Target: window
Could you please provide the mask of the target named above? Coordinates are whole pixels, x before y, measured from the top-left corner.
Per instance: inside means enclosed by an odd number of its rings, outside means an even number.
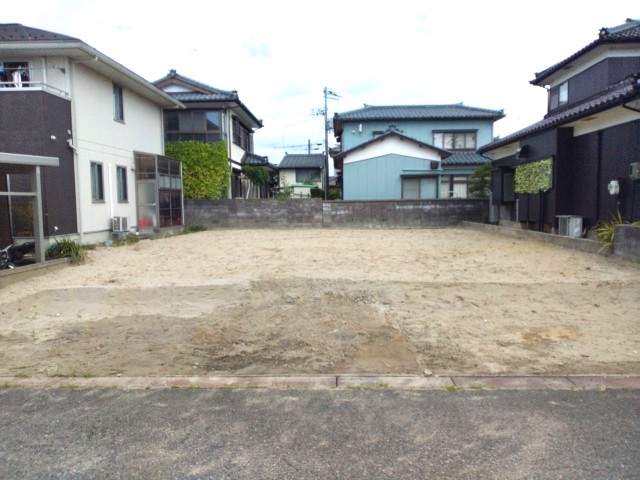
[[[123,92],[122,87],[114,84],[113,86],[114,106],[114,120],[124,122],[124,115],[123,96]]]
[[[476,141],[477,131],[460,131],[442,132],[433,132],[433,144],[435,147],[447,150],[476,150]]]
[[[320,169],[312,169],[306,168],[308,169],[296,169],[296,183],[315,182],[320,182]]]
[[[549,110],[557,108],[564,105],[568,102],[568,82],[565,82],[560,85],[556,87],[551,88],[549,92]]]
[[[91,162],[91,187],[92,201],[99,202],[104,201],[103,178],[103,167],[101,163]]]
[[[215,143],[223,139],[221,115],[223,114],[219,111],[194,110],[192,111],[165,111],[165,129],[166,141],[185,141],[192,140],[210,143]]]
[[[470,181],[468,176],[463,176],[443,175],[441,179],[440,198],[468,198],[468,186]]]
[[[434,177],[406,177],[402,179],[402,199],[410,200],[431,199],[436,199],[437,183],[437,179]]]
[[[252,152],[252,147],[251,143],[252,139],[252,132],[247,128],[235,117],[233,120],[233,142],[248,152]]]
[[[124,203],[128,201],[127,178],[127,171],[125,167],[118,166],[116,171],[117,181],[117,194],[118,202]]]

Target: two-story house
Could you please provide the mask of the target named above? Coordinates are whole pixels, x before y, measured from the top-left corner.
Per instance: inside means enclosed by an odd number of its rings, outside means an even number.
[[[0,151],[19,161],[18,155],[58,159],[58,166],[42,166],[40,173],[43,232],[45,239],[67,234],[85,244],[110,239],[116,217],[118,231],[145,225],[154,228],[182,225],[181,163],[163,156],[162,108],[180,108],[181,103],[133,72],[77,38],[16,24],[0,24]],[[30,197],[21,194],[32,180],[22,178],[11,165],[0,162],[0,233],[3,243],[13,241],[17,237],[33,235],[33,226],[28,212],[35,208]]]
[[[504,116],[502,111],[477,108],[458,104],[446,105],[410,105],[366,106],[361,109],[335,114],[333,120],[334,134],[341,146],[332,154],[336,170],[341,172],[344,200],[393,200],[410,199],[467,198],[470,174],[488,160],[476,153],[477,148],[493,140],[493,123]]]
[[[542,120],[484,146],[479,151],[493,156],[492,189],[492,218],[497,222],[548,231],[558,228],[562,233],[578,236],[601,221],[609,221],[618,210],[626,221],[640,221],[640,20],[628,20],[620,26],[601,29],[597,39],[567,58],[536,74],[531,83],[548,90],[548,112]],[[527,166],[545,161],[548,166],[550,180],[542,191],[532,192],[519,187],[518,177],[526,172]]]
[[[269,168],[268,162],[265,163],[264,158],[255,154],[253,138],[254,131],[263,127],[263,123],[241,102],[237,91],[222,90],[205,84],[179,74],[173,68],[166,76],[154,82],[156,86],[186,106],[181,112],[171,109],[165,110],[164,117],[165,140],[169,142],[183,140],[193,140],[212,143],[224,141],[227,147],[229,162],[231,170],[231,183],[229,191],[230,198],[246,198],[247,194],[255,196],[260,195],[261,189],[250,189],[249,180],[242,177],[242,165],[260,165]]]

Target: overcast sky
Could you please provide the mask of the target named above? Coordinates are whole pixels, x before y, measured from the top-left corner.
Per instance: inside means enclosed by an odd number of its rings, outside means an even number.
[[[327,0],[286,1],[272,0],[159,2],[142,0],[32,0],[28,2],[3,2],[0,23],[16,23],[77,37],[152,82],[162,77],[172,68],[183,75],[218,88],[238,91],[241,100],[265,125],[255,133],[255,151],[276,164],[288,153],[305,153],[308,139],[315,145],[324,141],[323,117],[311,115],[313,110],[323,108],[323,90],[325,86],[343,98],[329,101],[329,119],[336,112],[343,112],[369,105],[463,103],[468,106],[504,110],[507,117],[495,123],[494,135],[504,136],[541,119],[546,110],[546,91],[529,83],[539,71],[557,63],[596,39],[600,28],[623,24],[626,18],[640,18],[639,0],[554,0],[518,1],[476,0],[450,1],[407,0],[381,1]],[[336,143],[330,132],[329,145]]]

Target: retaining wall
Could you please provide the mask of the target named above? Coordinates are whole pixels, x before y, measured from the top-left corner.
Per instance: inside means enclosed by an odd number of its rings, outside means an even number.
[[[628,225],[618,225],[615,227],[614,242],[614,255],[640,262],[640,226]]]
[[[488,200],[478,199],[456,199],[413,201],[324,201],[320,199],[290,199],[284,200],[262,199],[249,199],[247,200],[185,200],[184,210],[186,226],[202,225],[206,228],[254,228],[258,227],[273,228],[281,227],[286,228],[306,227],[321,228],[400,228],[405,227],[410,228],[439,227],[457,225],[462,221],[483,222],[487,220],[489,209]]]

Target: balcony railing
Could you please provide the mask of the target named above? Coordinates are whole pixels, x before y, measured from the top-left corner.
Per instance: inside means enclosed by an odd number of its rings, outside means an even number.
[[[10,91],[22,91],[27,90],[34,91],[51,91],[57,94],[65,97],[69,96],[68,92],[52,86],[41,81],[24,81],[19,84],[15,84],[14,82],[0,82],[0,93]]]
[[[64,69],[56,67],[44,68],[27,67],[19,69],[0,69],[0,92],[29,90],[48,91],[68,98],[69,94],[65,89],[58,88],[65,84],[64,77],[57,76],[53,83],[46,73],[57,71],[64,73]],[[59,85],[55,87],[52,83]]]

